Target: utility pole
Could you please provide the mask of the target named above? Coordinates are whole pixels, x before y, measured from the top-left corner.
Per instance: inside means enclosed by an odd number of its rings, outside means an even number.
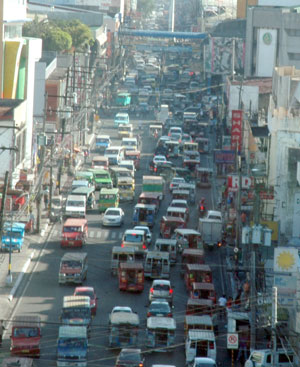
[[[255,246],[257,245],[252,245],[253,249],[251,253],[251,267],[250,272],[251,276],[250,295],[250,308],[251,312],[250,325],[250,349],[251,351],[255,349],[256,347],[256,294],[256,288],[255,284],[256,276],[256,251]]]
[[[54,145],[54,140],[55,139],[51,138],[51,142],[50,165],[50,181],[49,198],[49,214],[51,214],[52,205],[53,189],[53,163]]]
[[[4,185],[2,199],[2,203],[0,213],[0,238],[2,237],[3,225],[4,213],[5,207],[5,203],[7,194],[8,184],[9,171],[6,171],[5,174]]]
[[[273,367],[276,359],[277,340],[276,335],[277,315],[277,287],[273,287],[272,290],[272,326],[271,324],[272,330],[272,354],[273,364],[272,363]]]

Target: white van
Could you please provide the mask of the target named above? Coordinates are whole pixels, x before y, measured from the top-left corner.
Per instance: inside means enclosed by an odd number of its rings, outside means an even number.
[[[121,145],[126,149],[124,150],[137,150],[138,148],[138,143],[136,138],[130,137],[124,137],[123,136]]]
[[[207,357],[216,360],[216,356],[217,354],[215,336],[213,331],[207,330],[196,329],[194,330],[189,330],[188,333],[185,344],[186,366],[192,366],[196,357]]]
[[[247,367],[270,367],[274,366],[279,367],[289,367],[297,364],[295,356],[293,352],[282,349],[276,349],[276,359],[273,365],[273,351],[269,349],[265,349],[263,350],[253,350],[250,355],[244,366]]]
[[[66,202],[65,211],[64,217],[67,218],[67,217],[78,218],[85,218],[86,216],[86,196],[82,195],[68,195]]]
[[[108,158],[110,167],[112,165],[118,165],[120,161],[121,161],[125,158],[124,157],[125,152],[124,147],[118,146],[111,146],[105,150],[104,156]]]
[[[122,168],[127,168],[130,172],[133,179],[135,175],[135,168],[134,161],[130,160],[123,160],[119,162],[118,166]]]

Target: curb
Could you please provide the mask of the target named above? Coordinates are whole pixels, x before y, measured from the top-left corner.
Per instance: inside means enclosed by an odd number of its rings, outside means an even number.
[[[45,237],[44,236],[47,230],[49,223],[48,225],[48,221],[45,225],[45,227],[41,230],[40,235],[41,237]]]
[[[12,289],[8,297],[8,299],[10,302],[12,301],[17,290],[24,276],[24,275],[27,271],[30,264],[35,253],[35,249],[30,255],[29,257],[23,266],[23,267],[17,279],[15,284]]]

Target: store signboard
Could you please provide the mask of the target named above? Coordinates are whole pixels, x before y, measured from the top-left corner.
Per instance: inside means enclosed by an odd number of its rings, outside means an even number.
[[[234,164],[235,160],[235,152],[231,150],[216,150],[215,149],[214,154],[215,163],[220,164],[220,163],[227,164]]]
[[[242,127],[243,111],[241,110],[232,110],[232,117],[231,136],[231,149],[234,150],[238,149],[239,153],[241,151],[242,145]]]

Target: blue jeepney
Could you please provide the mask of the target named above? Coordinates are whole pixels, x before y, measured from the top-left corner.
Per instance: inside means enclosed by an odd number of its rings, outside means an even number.
[[[135,205],[134,209],[133,218],[133,225],[139,225],[144,226],[153,227],[155,223],[156,207],[156,205],[144,204],[138,203],[140,204]]]
[[[98,152],[104,152],[106,148],[110,147],[111,143],[110,136],[108,135],[97,135],[95,141],[95,147]]]
[[[9,222],[5,222],[3,227],[2,238],[1,240],[2,244],[2,250],[7,251],[16,251],[20,252],[24,242],[25,230],[26,223],[25,225],[25,223],[13,222],[14,223]]]

